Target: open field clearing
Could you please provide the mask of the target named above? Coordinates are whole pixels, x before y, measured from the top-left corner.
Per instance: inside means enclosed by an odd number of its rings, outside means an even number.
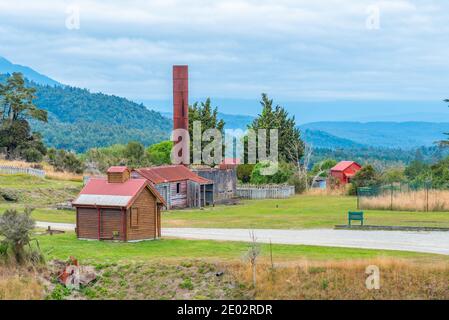
[[[287,199],[253,200],[242,201],[241,205],[208,207],[203,210],[192,210],[170,211],[163,214],[163,227],[225,228],[286,229],[319,228],[333,228],[336,224],[347,224],[347,212],[357,210],[357,202],[355,197],[318,195],[300,195]],[[417,212],[397,211],[365,210],[365,224],[376,225],[417,226],[449,227],[449,212]]]
[[[356,210],[357,202],[355,197],[322,194],[318,195],[300,195],[287,199],[257,200],[244,200],[239,205],[207,207],[203,209],[168,211],[163,213],[163,227],[221,228],[287,229],[333,228],[337,224],[346,224],[348,210]],[[17,198],[17,201],[10,201],[0,200],[0,213],[9,208],[23,209],[26,205],[35,209],[32,215],[38,221],[69,223],[75,223],[75,211],[61,210],[55,210],[54,205],[75,198],[82,186],[80,182],[46,179],[22,175],[0,175],[0,191],[5,192]],[[449,227],[449,212],[428,212],[365,210],[365,224],[378,225],[413,226],[442,227]]]

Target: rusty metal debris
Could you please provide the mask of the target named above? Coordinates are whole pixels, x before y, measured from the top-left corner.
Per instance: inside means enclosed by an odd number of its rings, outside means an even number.
[[[70,257],[69,261],[65,263],[64,262],[56,261],[54,263],[55,267],[59,268],[57,278],[59,282],[69,288],[75,289],[79,289],[80,285],[84,286],[87,285],[96,279],[97,275],[96,276],[95,268],[91,266],[83,266],[79,265],[78,261],[74,257]]]

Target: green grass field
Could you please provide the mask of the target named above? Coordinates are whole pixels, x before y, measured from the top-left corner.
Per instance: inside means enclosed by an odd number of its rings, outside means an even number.
[[[163,213],[163,227],[251,228],[298,229],[305,228],[332,228],[337,224],[346,224],[347,211],[356,209],[356,198],[341,196],[311,196],[301,195],[287,199],[242,201],[240,205],[208,207],[203,210],[187,210],[169,211]],[[74,223],[76,214],[72,211],[54,209],[55,204],[75,197],[83,185],[79,182],[44,179],[22,175],[0,175],[0,190],[16,193],[19,197],[19,202],[10,202],[0,201],[0,213],[9,208],[23,209],[26,205],[35,208],[32,215],[35,219],[40,221]],[[449,212],[413,212],[365,210],[365,223],[373,225],[425,226],[449,227]]]
[[[300,195],[288,199],[266,200],[253,200],[243,201],[241,205],[208,207],[203,210],[192,210],[170,211],[163,214],[163,227],[247,228],[299,229],[304,228],[332,228],[337,224],[347,224],[347,211],[356,210],[357,204],[355,197],[335,196],[312,196]],[[410,212],[365,210],[365,224],[378,225],[419,226],[426,226],[449,227],[449,212]]]
[[[67,234],[38,236],[40,246],[48,260],[55,259],[66,259],[72,255],[84,263],[89,262],[101,263],[114,262],[124,262],[169,259],[177,260],[192,259],[231,260],[243,260],[249,244],[241,242],[227,242],[200,240],[165,239],[153,241],[146,241],[135,243],[130,243],[78,240],[73,232]],[[277,245],[272,245],[273,258],[275,262],[306,260],[316,261],[339,260],[360,260],[386,258],[404,259],[415,262],[425,262],[430,263],[442,261],[449,262],[448,256],[397,251],[341,248],[295,245]],[[269,245],[261,245],[261,258],[268,261],[270,254]]]

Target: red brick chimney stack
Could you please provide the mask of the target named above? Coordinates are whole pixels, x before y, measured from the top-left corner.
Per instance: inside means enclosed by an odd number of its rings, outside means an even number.
[[[173,129],[184,129],[188,130],[188,123],[189,125],[188,116],[188,66],[183,65],[181,66],[173,66]]]

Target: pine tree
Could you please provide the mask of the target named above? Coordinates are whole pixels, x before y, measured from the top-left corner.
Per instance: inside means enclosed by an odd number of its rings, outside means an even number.
[[[35,119],[40,121],[47,122],[47,112],[36,107],[33,103],[34,96],[36,89],[34,88],[25,86],[25,81],[21,73],[14,73],[6,79],[6,84],[0,84],[0,148],[5,148],[7,158],[13,158],[17,156],[24,158],[28,161],[39,161],[45,153],[46,150],[41,140],[41,136],[37,134],[32,134],[29,123],[29,119]]]
[[[304,151],[304,144],[300,136],[300,131],[296,126],[295,117],[290,117],[287,111],[282,106],[277,105],[273,108],[273,100],[268,98],[267,93],[262,93],[262,100],[260,101],[262,108],[262,112],[252,123],[249,127],[257,132],[258,129],[278,129],[278,144],[280,161],[283,161],[297,164],[303,155]],[[267,144],[269,144],[269,135],[267,131]],[[267,145],[267,150],[269,150],[269,145]]]

